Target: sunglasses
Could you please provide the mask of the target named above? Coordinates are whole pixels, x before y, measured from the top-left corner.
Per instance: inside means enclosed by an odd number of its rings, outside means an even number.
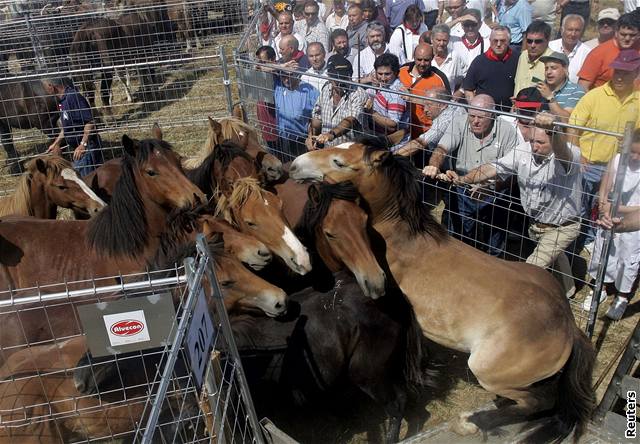
[[[526,42],[529,44],[541,44],[545,42],[545,39],[528,39],[527,37]]]
[[[602,20],[597,23],[598,25],[598,27],[613,27],[615,22],[614,21],[606,20]]]
[[[304,10],[303,15],[308,17],[311,16],[315,15],[318,13],[314,11],[315,12],[309,12],[305,11]]]

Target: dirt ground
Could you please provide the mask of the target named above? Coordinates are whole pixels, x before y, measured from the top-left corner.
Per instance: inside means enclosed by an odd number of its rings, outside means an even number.
[[[198,151],[206,136],[206,115],[222,116],[227,114],[222,75],[218,59],[206,59],[165,69],[163,85],[157,91],[158,95],[155,103],[127,103],[121,85],[114,86],[115,120],[104,120],[101,126],[101,134],[106,146],[117,147],[123,132],[138,138],[146,137],[153,122],[158,122],[163,129],[165,139],[174,145],[178,152],[186,156],[192,155]],[[384,416],[382,410],[361,393],[348,388],[341,388],[327,401],[318,401],[304,409],[279,406],[278,411],[264,411],[261,404],[256,405],[260,415],[270,417],[276,424],[302,443],[350,443],[379,442],[384,428]],[[413,399],[408,414],[409,422],[403,421],[401,436],[410,435],[449,420],[461,411],[468,411],[488,403],[493,398],[478,385],[466,365],[467,355],[437,348],[432,354],[433,364],[442,374],[440,390],[424,392]],[[631,304],[621,322],[609,323],[599,317],[593,340],[598,352],[594,378],[600,382],[597,389],[598,397],[602,396],[620,353],[640,317],[640,301]],[[15,130],[14,134],[17,150],[28,156],[46,149],[46,138],[37,130],[25,131]],[[578,307],[586,295],[587,289],[581,287],[575,297],[574,312],[578,323],[582,328],[586,323],[585,313]],[[584,280],[587,256],[584,252],[574,263],[575,280]],[[11,190],[15,179],[3,171],[0,175],[0,193]],[[231,57],[232,40],[218,42],[229,46],[227,52]],[[592,25],[587,32],[589,39],[595,33]],[[609,1],[596,6],[597,10],[608,6]],[[263,392],[268,396],[277,398],[280,394]],[[600,311],[601,316],[608,305],[608,301]],[[112,156],[119,155],[115,147]],[[0,153],[1,162],[5,153]]]

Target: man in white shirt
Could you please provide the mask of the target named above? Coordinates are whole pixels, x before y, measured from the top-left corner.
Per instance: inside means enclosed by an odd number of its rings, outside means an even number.
[[[439,24],[434,27],[432,31],[431,39],[434,52],[434,58],[430,64],[443,72],[447,76],[453,97],[463,97],[464,93],[460,90],[465,74],[465,62],[460,55],[449,50],[450,37],[449,32],[449,27],[445,24]]]
[[[581,41],[585,27],[584,19],[581,15],[573,14],[569,14],[564,17],[561,28],[561,38],[549,42],[549,48],[554,51],[565,54],[569,60],[569,80],[573,83],[578,83],[578,73],[591,49]]]
[[[384,26],[380,23],[375,21],[368,24],[367,29],[367,36],[368,46],[359,52],[355,57],[353,61],[353,80],[362,83],[370,84],[373,80],[374,72],[374,64],[377,57],[385,53],[389,52],[386,42],[386,32]]]
[[[329,43],[329,32],[323,22],[319,18],[319,5],[313,0],[307,0],[304,4],[304,10],[305,22],[302,28],[302,35],[304,36],[306,44],[308,45],[313,42],[320,42],[325,47],[327,47]]]
[[[318,75],[322,76],[326,76],[326,72],[327,70],[325,61],[326,53],[325,49],[320,42],[313,42],[308,45],[307,52],[307,57],[312,67],[306,71],[306,73]],[[327,79],[310,76],[305,74],[301,77],[301,81],[310,84],[319,91],[321,90]]]
[[[452,37],[461,38],[464,34],[464,30],[462,27],[462,22],[469,19],[469,14],[466,14],[467,4],[466,0],[448,0],[446,7],[449,17],[445,22],[450,28],[450,34]],[[488,39],[491,33],[491,28],[482,21],[479,31],[481,35],[484,39]]]
[[[563,251],[573,242],[580,232],[581,184],[580,160],[581,156],[578,148],[568,143],[566,135],[561,131],[554,131],[554,116],[547,114],[539,114],[536,119],[531,141],[521,144],[497,160],[477,167],[460,177],[453,171],[447,171],[446,176],[456,184],[461,185],[484,183],[497,177],[507,177],[511,175],[517,175],[522,206],[531,220],[528,236],[538,243],[532,254],[527,258],[527,262],[544,268],[551,267],[558,275],[568,298],[576,292],[570,263]]]
[[[410,5],[406,10],[404,15],[403,22],[394,30],[389,42],[389,52],[397,56],[401,65],[405,63],[413,61],[413,52],[415,48],[419,43],[421,34],[428,30],[427,26],[423,23],[423,15],[421,10],[415,5]]]
[[[267,40],[263,40],[264,45],[272,46],[276,52],[276,58],[279,59],[282,57],[279,47],[280,40],[285,36],[293,33],[293,25],[294,23],[293,16],[290,12],[286,11],[279,14],[278,21],[279,32],[273,39]],[[295,33],[294,36],[298,41],[300,50],[304,51],[306,47],[306,43],[304,37],[299,34]]]
[[[475,9],[469,9],[466,13],[470,18],[462,22],[462,26],[464,30],[464,35],[458,40],[453,41],[452,49],[452,53],[464,61],[464,67],[462,73],[462,77],[466,76],[468,70],[471,63],[478,55],[482,54],[490,48],[490,41],[481,37],[479,31],[480,21],[480,13]]]

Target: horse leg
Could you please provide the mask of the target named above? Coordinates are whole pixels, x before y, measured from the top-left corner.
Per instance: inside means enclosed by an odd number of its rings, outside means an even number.
[[[17,151],[13,143],[11,129],[8,125],[4,123],[0,125],[0,141],[7,155],[7,164],[10,165],[10,174],[18,174],[22,173],[22,167],[19,161],[19,156]]]
[[[122,81],[127,99],[128,102],[131,103],[133,102],[133,98],[131,92],[131,78],[129,70],[125,67],[124,76],[124,81],[120,80]]]

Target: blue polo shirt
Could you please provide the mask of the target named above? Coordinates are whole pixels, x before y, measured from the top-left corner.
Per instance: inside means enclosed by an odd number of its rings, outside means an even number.
[[[503,1],[498,14],[498,20],[501,25],[508,27],[511,31],[511,43],[516,44],[522,43],[524,33],[532,21],[532,8],[527,0],[519,0],[514,5],[507,7]]]
[[[274,98],[279,137],[297,141],[307,136],[307,127],[311,118],[312,111],[319,95],[319,91],[306,82],[301,82],[296,90],[291,90],[285,87],[281,82],[278,77],[275,82]]]
[[[561,88],[555,92],[555,98],[559,106],[563,108],[575,108],[578,102],[585,94],[584,89],[580,86],[567,80]]]
[[[418,6],[420,10],[424,12],[425,8],[424,2],[421,0],[386,0],[384,11],[389,21],[390,28],[395,28],[403,23],[404,14],[406,10],[409,6],[414,5]]]
[[[72,148],[76,148],[81,143],[85,124],[94,120],[91,111],[90,106],[84,97],[78,91],[70,87],[65,88],[63,97],[59,100],[58,107],[60,114],[62,126],[66,143]]]

